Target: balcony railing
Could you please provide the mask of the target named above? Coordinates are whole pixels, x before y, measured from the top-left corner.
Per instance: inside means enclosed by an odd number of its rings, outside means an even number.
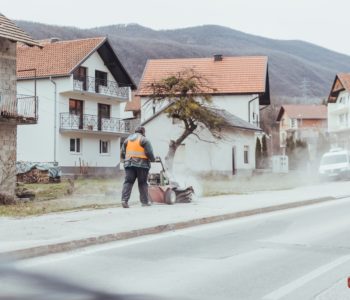
[[[89,132],[101,132],[110,133],[129,134],[136,128],[133,122],[129,120],[125,120],[117,118],[99,118],[98,116],[94,115],[85,114],[81,115],[75,115],[68,113],[60,113],[60,129],[65,130],[79,130]]]
[[[83,92],[84,91],[92,93],[96,93],[107,96],[119,98],[124,99],[129,99],[129,87],[119,87],[116,82],[87,76],[88,77],[73,77],[73,88],[75,91],[79,91]]]
[[[17,95],[10,93],[4,92],[0,92],[0,118],[15,119],[19,121],[19,122],[23,121],[28,122],[36,122],[38,118],[38,104],[37,97],[33,96],[23,95]]]

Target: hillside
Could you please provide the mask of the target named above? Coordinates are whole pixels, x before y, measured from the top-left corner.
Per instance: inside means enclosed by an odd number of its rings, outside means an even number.
[[[221,26],[210,25],[181,29],[156,31],[136,24],[124,25],[114,25],[83,30],[78,28],[54,26],[17,20],[17,24],[37,39],[56,37],[63,39],[71,39],[106,35],[132,77],[138,83],[142,74],[147,59],[154,58],[207,57],[217,53],[228,55],[267,55],[269,59],[269,68],[271,91],[272,98],[277,102],[286,101],[317,102],[326,97],[336,73],[350,71],[350,57],[306,42],[275,40],[252,35]]]

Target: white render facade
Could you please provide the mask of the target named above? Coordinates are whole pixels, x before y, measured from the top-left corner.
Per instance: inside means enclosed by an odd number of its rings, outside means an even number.
[[[235,128],[232,127],[224,129],[223,133],[224,138],[216,141],[207,129],[201,127],[197,132],[201,139],[209,142],[200,141],[196,136],[192,135],[185,140],[183,145],[178,148],[176,154],[174,161],[174,172],[178,174],[187,174],[189,171],[197,174],[251,174],[255,167],[255,153],[256,139],[260,134],[260,130],[252,130],[241,128]],[[147,122],[161,107],[152,107],[147,97],[141,97],[141,119],[146,129],[146,135],[150,140],[153,146],[155,154],[160,156],[163,160],[167,153],[170,140],[178,138],[181,134],[183,130],[182,124],[169,118],[163,113],[151,120]],[[251,124],[257,126],[260,119],[259,108],[259,96],[254,94],[249,95],[213,95],[212,100],[213,107],[225,110],[230,113]]]
[[[341,91],[338,96],[335,103],[328,103],[328,126],[329,132],[338,132],[344,130],[350,130],[350,93],[347,91]]]
[[[258,125],[260,120],[260,116],[259,95],[255,94],[248,95],[213,95],[211,99],[212,101],[212,106],[216,108],[223,109],[236,116],[252,124]],[[168,104],[166,101],[162,106],[158,105],[154,107],[148,97],[141,97],[141,122],[146,121]]]
[[[90,173],[113,173],[118,172],[120,160],[120,139],[129,133],[132,128],[127,128],[130,124],[122,120],[125,102],[129,100],[130,94],[130,87],[119,87],[114,77],[107,67],[99,54],[95,52],[86,59],[79,67],[86,68],[86,78],[84,82],[76,79],[73,74],[66,77],[57,77],[37,79],[36,89],[39,100],[39,123],[30,127],[19,126],[17,139],[18,143],[17,156],[19,161],[42,162],[57,162],[65,174],[75,174],[83,172]],[[18,80],[17,85],[18,92],[25,94],[34,90],[36,83],[32,80]],[[108,84],[98,86],[94,80],[96,71],[101,72],[106,76]]]
[[[350,150],[350,95],[349,91],[345,90],[338,93],[335,103],[328,103],[328,131],[331,137],[333,144],[337,146],[344,147]]]

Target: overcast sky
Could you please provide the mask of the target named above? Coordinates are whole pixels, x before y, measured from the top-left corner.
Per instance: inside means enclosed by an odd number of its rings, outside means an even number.
[[[86,28],[123,23],[137,23],[155,29],[172,29],[207,24],[222,25],[251,34],[278,39],[295,39],[307,41],[340,52],[350,55],[350,40],[348,36],[348,31],[350,27],[350,0],[198,0],[177,0],[173,1],[161,0],[102,0],[98,1],[78,0],[61,0],[57,1],[39,0],[2,0],[1,13],[11,19],[32,21],[50,24],[72,26]]]

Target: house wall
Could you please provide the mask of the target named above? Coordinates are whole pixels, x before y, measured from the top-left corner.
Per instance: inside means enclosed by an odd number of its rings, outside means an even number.
[[[280,147],[285,146],[285,140],[290,134],[294,134],[295,138],[300,139],[308,140],[309,143],[312,140],[317,140],[319,132],[323,132],[324,133],[327,129],[327,120],[321,119],[296,119],[292,127],[292,118],[289,117],[287,113],[284,113],[281,118],[281,120],[279,124],[280,128],[279,133],[280,131]]]
[[[42,79],[37,81],[37,93],[39,100],[39,117],[38,124],[29,127],[25,126],[19,126],[18,139],[18,159],[24,161],[47,162],[55,162],[54,139],[56,133],[56,160],[63,169],[67,169],[70,173],[83,162],[94,168],[109,168],[114,170],[120,162],[120,137],[115,135],[109,135],[97,132],[92,133],[78,132],[60,132],[60,113],[69,113],[69,99],[84,100],[83,113],[96,116],[98,115],[98,103],[111,105],[111,117],[116,118],[120,118],[122,113],[120,107],[121,101],[113,98],[109,98],[89,93],[82,94],[82,93],[73,92],[73,76],[69,77],[55,78],[51,79],[56,83],[57,91],[57,102],[56,129],[55,128],[55,104],[55,85],[48,79]],[[108,80],[114,81],[113,77],[106,67],[98,54],[94,53],[89,59],[85,61],[82,65],[88,68],[88,76],[95,77],[95,70],[103,71],[108,73]],[[19,92],[26,94],[34,94],[34,80],[22,80],[17,83]],[[78,154],[70,152],[70,138],[80,138],[81,142],[81,152]],[[110,149],[109,154],[99,154],[100,139],[110,141]]]
[[[256,95],[252,94],[250,95],[217,95],[212,97],[212,105],[217,108],[226,110],[232,114],[246,121],[250,121],[250,123],[258,122],[260,120],[259,105],[259,100]],[[141,121],[143,122],[148,119],[153,115],[153,106],[148,97],[142,97],[141,100]],[[161,104],[157,104],[155,108],[155,112],[161,111],[160,110],[169,103],[165,101]],[[250,100],[253,100],[249,103],[249,102]]]
[[[55,97],[55,85],[47,79],[42,79],[37,81],[38,111],[38,123],[30,126],[22,125],[18,126],[18,134],[17,143],[18,141],[17,155],[19,161],[46,162],[54,162],[54,133],[56,135],[56,139],[58,139],[59,114],[57,114],[56,122],[57,122],[56,134],[54,128],[54,123],[55,117],[54,113]],[[22,80],[17,82],[17,89],[19,94],[34,95],[34,80]],[[68,84],[69,84],[69,78],[54,79],[57,85],[57,89],[62,88]],[[62,100],[62,97],[57,96],[57,108]]]
[[[339,94],[335,103],[329,103],[327,107],[328,115],[328,130],[331,132],[335,132],[343,130],[347,130],[350,129],[350,95],[347,91],[343,91],[339,93]]]
[[[327,107],[328,117],[328,131],[330,134],[331,142],[333,146],[347,148],[345,149],[350,149],[350,134],[349,136],[350,130],[350,93],[346,91],[341,91],[338,96],[335,103],[328,103]]]
[[[111,81],[115,81],[114,77],[113,76],[109,70],[105,65],[104,62],[100,56],[97,52],[95,52],[85,61],[81,64],[82,67],[86,67],[87,69],[87,76],[94,77],[95,77],[95,70],[102,71],[107,73],[107,80]]]
[[[316,128],[323,129],[327,128],[327,120],[321,119],[306,119],[308,120],[302,119],[304,120],[299,120],[299,128]]]
[[[256,139],[254,131],[242,130],[228,130],[224,132],[224,139],[220,141],[215,140],[209,132],[205,129],[201,128],[198,132],[201,138],[210,142],[208,143],[201,141],[195,136],[191,136],[186,139],[183,146],[179,148],[175,156],[174,169],[175,173],[184,174],[189,171],[199,174],[216,172],[219,173],[232,174],[232,148],[235,147],[235,162],[238,173],[251,172],[255,167],[255,147]],[[146,129],[146,135],[150,140],[153,146],[155,155],[159,155],[164,160],[168,150],[169,141],[180,136],[182,129],[181,124],[173,124],[171,119],[167,118],[166,114],[162,114],[145,125]],[[247,164],[244,163],[244,146],[249,146],[249,159]]]
[[[251,123],[260,121],[259,108],[259,98],[256,97],[259,95],[251,95],[232,95],[214,96],[212,97],[213,105],[218,108],[224,109],[236,116],[242,119]],[[250,100],[253,100],[249,103],[249,102]],[[249,115],[250,112],[250,117]]]
[[[5,192],[11,195],[15,195],[16,173],[15,163],[16,161],[16,141],[17,127],[15,123],[11,124],[6,119],[2,119],[0,115],[0,192]],[[8,93],[12,95],[16,95],[16,44],[4,38],[0,38],[0,93]],[[0,106],[1,104],[1,98],[0,100]]]

